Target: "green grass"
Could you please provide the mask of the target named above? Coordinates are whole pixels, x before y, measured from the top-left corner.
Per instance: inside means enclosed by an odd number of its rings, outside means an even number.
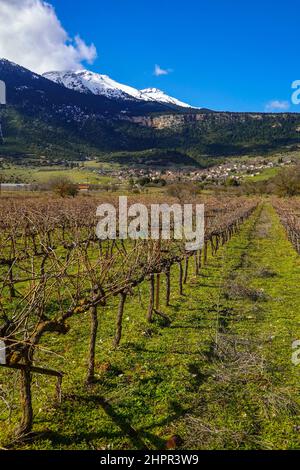
[[[265,181],[275,176],[276,176],[280,169],[280,167],[276,167],[274,168],[269,168],[264,170],[258,175],[254,175],[253,177],[249,176],[245,176],[244,180],[250,182]]]
[[[63,386],[63,403],[59,408],[53,404],[54,379],[35,376],[33,386],[36,436],[34,441],[14,446],[29,449],[164,449],[168,438],[176,434],[181,438],[183,448],[226,449],[299,449],[299,390],[300,368],[291,363],[292,341],[300,338],[300,260],[289,242],[274,210],[266,202],[243,226],[240,232],[203,268],[200,276],[196,278],[191,263],[189,282],[185,287],[183,298],[178,295],[178,271],[174,268],[172,272],[172,305],[167,308],[163,306],[163,292],[161,309],[173,319],[170,327],[163,327],[158,319],[152,326],[145,321],[148,299],[148,286],[145,282],[126,305],[122,345],[116,350],[112,349],[117,304],[115,300],[99,312],[100,328],[97,343],[97,383],[88,389],[83,386],[88,345],[89,325],[88,316],[73,318],[70,332],[65,337],[49,336],[42,346],[53,353],[40,352],[38,363],[66,371]],[[6,420],[0,431],[3,441],[18,420],[17,389],[13,390],[15,398],[11,421]],[[13,385],[16,374],[9,371],[2,374]]]
[[[11,166],[0,169],[0,175],[6,179],[18,178],[19,181],[25,183],[45,183],[54,178],[63,177],[67,177],[75,183],[105,184],[113,182],[113,177],[99,175],[93,171],[98,169],[91,163],[91,167],[87,166],[83,168],[66,169],[59,166],[55,167],[31,167]]]

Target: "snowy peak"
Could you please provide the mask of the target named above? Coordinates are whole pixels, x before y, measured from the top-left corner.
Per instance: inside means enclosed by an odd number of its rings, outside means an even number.
[[[112,79],[108,76],[99,74],[86,70],[77,70],[79,71],[51,72],[46,72],[43,76],[48,79],[67,88],[77,91],[81,93],[99,95],[105,96],[109,98],[121,100],[133,100],[154,102],[187,108],[193,108],[191,106],[174,98],[155,88],[148,88],[143,90],[139,90],[130,86],[119,83]]]
[[[156,88],[148,88],[140,91],[145,100],[146,98],[150,100],[162,103],[165,103],[174,105],[187,108],[192,108],[192,106],[174,98],[166,94],[162,91]]]
[[[102,95],[109,98],[126,100],[131,99],[136,90],[130,87],[119,84],[105,75],[98,74],[85,70],[78,70],[80,71],[52,72],[44,73],[44,77],[65,87],[86,94]]]

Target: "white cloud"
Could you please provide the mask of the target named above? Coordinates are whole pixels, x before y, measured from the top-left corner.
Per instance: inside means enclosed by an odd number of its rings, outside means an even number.
[[[159,76],[167,75],[172,72],[172,69],[164,69],[159,66],[161,65],[156,64],[154,70],[153,74],[158,77]]]
[[[288,101],[273,100],[269,102],[268,102],[265,107],[265,111],[269,112],[282,111],[286,111],[289,109],[290,105]]]
[[[95,59],[98,54],[95,47],[92,43],[89,47],[78,35],[74,38],[70,38],[60,22],[53,7],[48,3],[43,0],[0,0],[0,56],[23,66],[38,73],[41,73],[52,70],[65,70],[82,68],[82,62],[86,61],[91,64]]]

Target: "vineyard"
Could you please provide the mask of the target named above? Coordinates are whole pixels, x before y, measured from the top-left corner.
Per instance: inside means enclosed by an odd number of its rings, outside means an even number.
[[[300,201],[295,199],[293,202],[285,200],[274,200],[273,204],[278,213],[282,223],[286,230],[289,239],[294,246],[298,253],[300,254]]]
[[[39,197],[25,200],[1,199],[0,267],[1,281],[0,304],[0,339],[4,355],[0,369],[0,438],[5,446],[48,448],[174,448],[183,445],[193,448],[296,446],[298,406],[294,391],[296,382],[294,368],[288,377],[290,347],[288,342],[295,338],[300,319],[295,309],[299,306],[292,292],[300,278],[299,258],[286,237],[284,230],[296,250],[300,251],[300,202],[275,199],[271,203],[248,198],[226,198],[222,201],[207,196],[205,202],[205,240],[202,249],[192,252],[186,251],[183,240],[99,240],[95,234],[97,198],[58,199]],[[267,365],[270,354],[271,321],[281,331],[279,349],[287,342],[284,357],[280,354],[279,365]],[[281,325],[282,310],[270,321],[268,309],[289,304],[292,295],[294,305]],[[282,273],[287,265],[293,272],[292,282],[285,278],[288,301],[277,297],[282,288]],[[254,387],[250,404],[244,395],[248,383]],[[273,441],[262,435],[271,431],[280,435]],[[58,435],[65,423],[69,423],[64,438]],[[258,338],[263,332],[266,336],[258,348]],[[261,265],[266,250],[270,250],[266,263]],[[286,391],[280,381],[284,376],[286,380]],[[266,348],[263,355],[259,354],[260,347]],[[256,387],[262,393],[258,399]],[[272,268],[272,257],[276,265]]]

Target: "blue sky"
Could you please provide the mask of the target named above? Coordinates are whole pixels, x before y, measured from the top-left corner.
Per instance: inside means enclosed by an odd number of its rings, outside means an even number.
[[[98,57],[93,64],[88,66],[92,70],[110,75],[113,79],[139,88],[156,87],[178,98],[194,105],[218,110],[241,111],[264,111],[269,102],[280,101],[276,110],[289,105],[289,111],[300,111],[300,106],[291,105],[291,83],[300,78],[298,49],[299,39],[300,3],[289,0],[281,1],[259,0],[246,1],[240,0],[85,0],[48,0],[55,8],[57,16],[70,36],[80,35],[87,44],[94,43],[97,49]],[[153,72],[155,64],[168,71],[165,75],[155,76]]]

